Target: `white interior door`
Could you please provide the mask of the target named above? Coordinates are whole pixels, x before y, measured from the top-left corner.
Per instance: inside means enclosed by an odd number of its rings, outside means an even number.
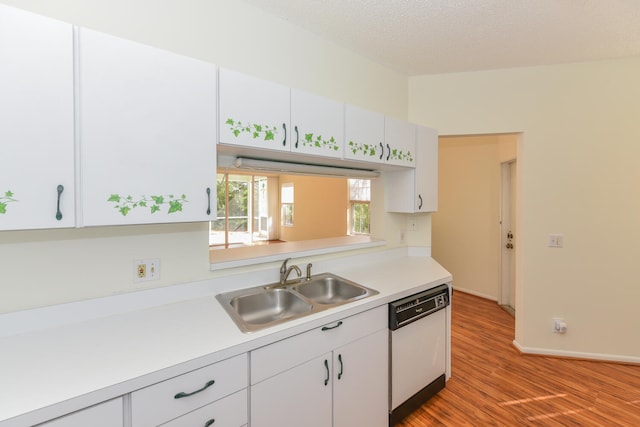
[[[500,304],[515,310],[515,275],[516,271],[515,258],[515,253],[517,249],[515,232],[516,228],[516,211],[515,207],[516,199],[516,160],[502,163],[501,208],[501,271]]]

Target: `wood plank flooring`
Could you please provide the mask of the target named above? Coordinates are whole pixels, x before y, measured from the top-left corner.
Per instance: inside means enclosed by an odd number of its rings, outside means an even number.
[[[640,366],[526,355],[522,355],[511,345],[514,338],[514,318],[494,302],[456,291],[452,300],[452,377],[445,388],[402,422],[398,427],[458,426],[640,426]]]

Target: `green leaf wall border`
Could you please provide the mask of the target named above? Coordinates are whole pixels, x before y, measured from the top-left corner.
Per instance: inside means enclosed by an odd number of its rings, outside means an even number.
[[[17,199],[15,199],[14,194],[11,190],[8,190],[3,193],[5,194],[0,196],[0,214],[6,214],[7,212],[7,208],[9,203],[14,203],[20,201]]]
[[[114,193],[106,201],[115,203],[114,207],[122,216],[126,216],[131,210],[138,208],[148,208],[151,214],[158,212],[162,212],[164,205],[168,206],[167,214],[171,214],[182,211],[184,203],[188,203],[187,196],[183,194],[177,197],[172,194],[168,195],[153,195],[149,196],[143,195],[136,198],[130,195],[124,196]]]

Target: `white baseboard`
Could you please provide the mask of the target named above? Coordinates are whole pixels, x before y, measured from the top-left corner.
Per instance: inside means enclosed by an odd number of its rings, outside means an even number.
[[[593,353],[570,351],[531,347],[525,347],[521,345],[514,339],[513,344],[521,353],[526,354],[547,356],[580,359],[608,362],[614,362],[636,364],[640,364],[640,357],[609,354]]]
[[[458,291],[466,293],[472,295],[476,296],[493,301],[497,302],[497,298],[494,296],[485,294],[469,289],[457,286],[456,287],[455,282],[452,287],[453,287],[454,291]]]

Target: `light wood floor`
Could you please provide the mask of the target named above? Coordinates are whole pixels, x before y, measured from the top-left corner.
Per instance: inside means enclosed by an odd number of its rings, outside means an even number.
[[[453,296],[452,315],[452,376],[444,389],[398,425],[402,427],[451,426],[640,426],[640,366],[522,355],[513,347],[514,331],[514,318],[493,302],[456,291]]]

